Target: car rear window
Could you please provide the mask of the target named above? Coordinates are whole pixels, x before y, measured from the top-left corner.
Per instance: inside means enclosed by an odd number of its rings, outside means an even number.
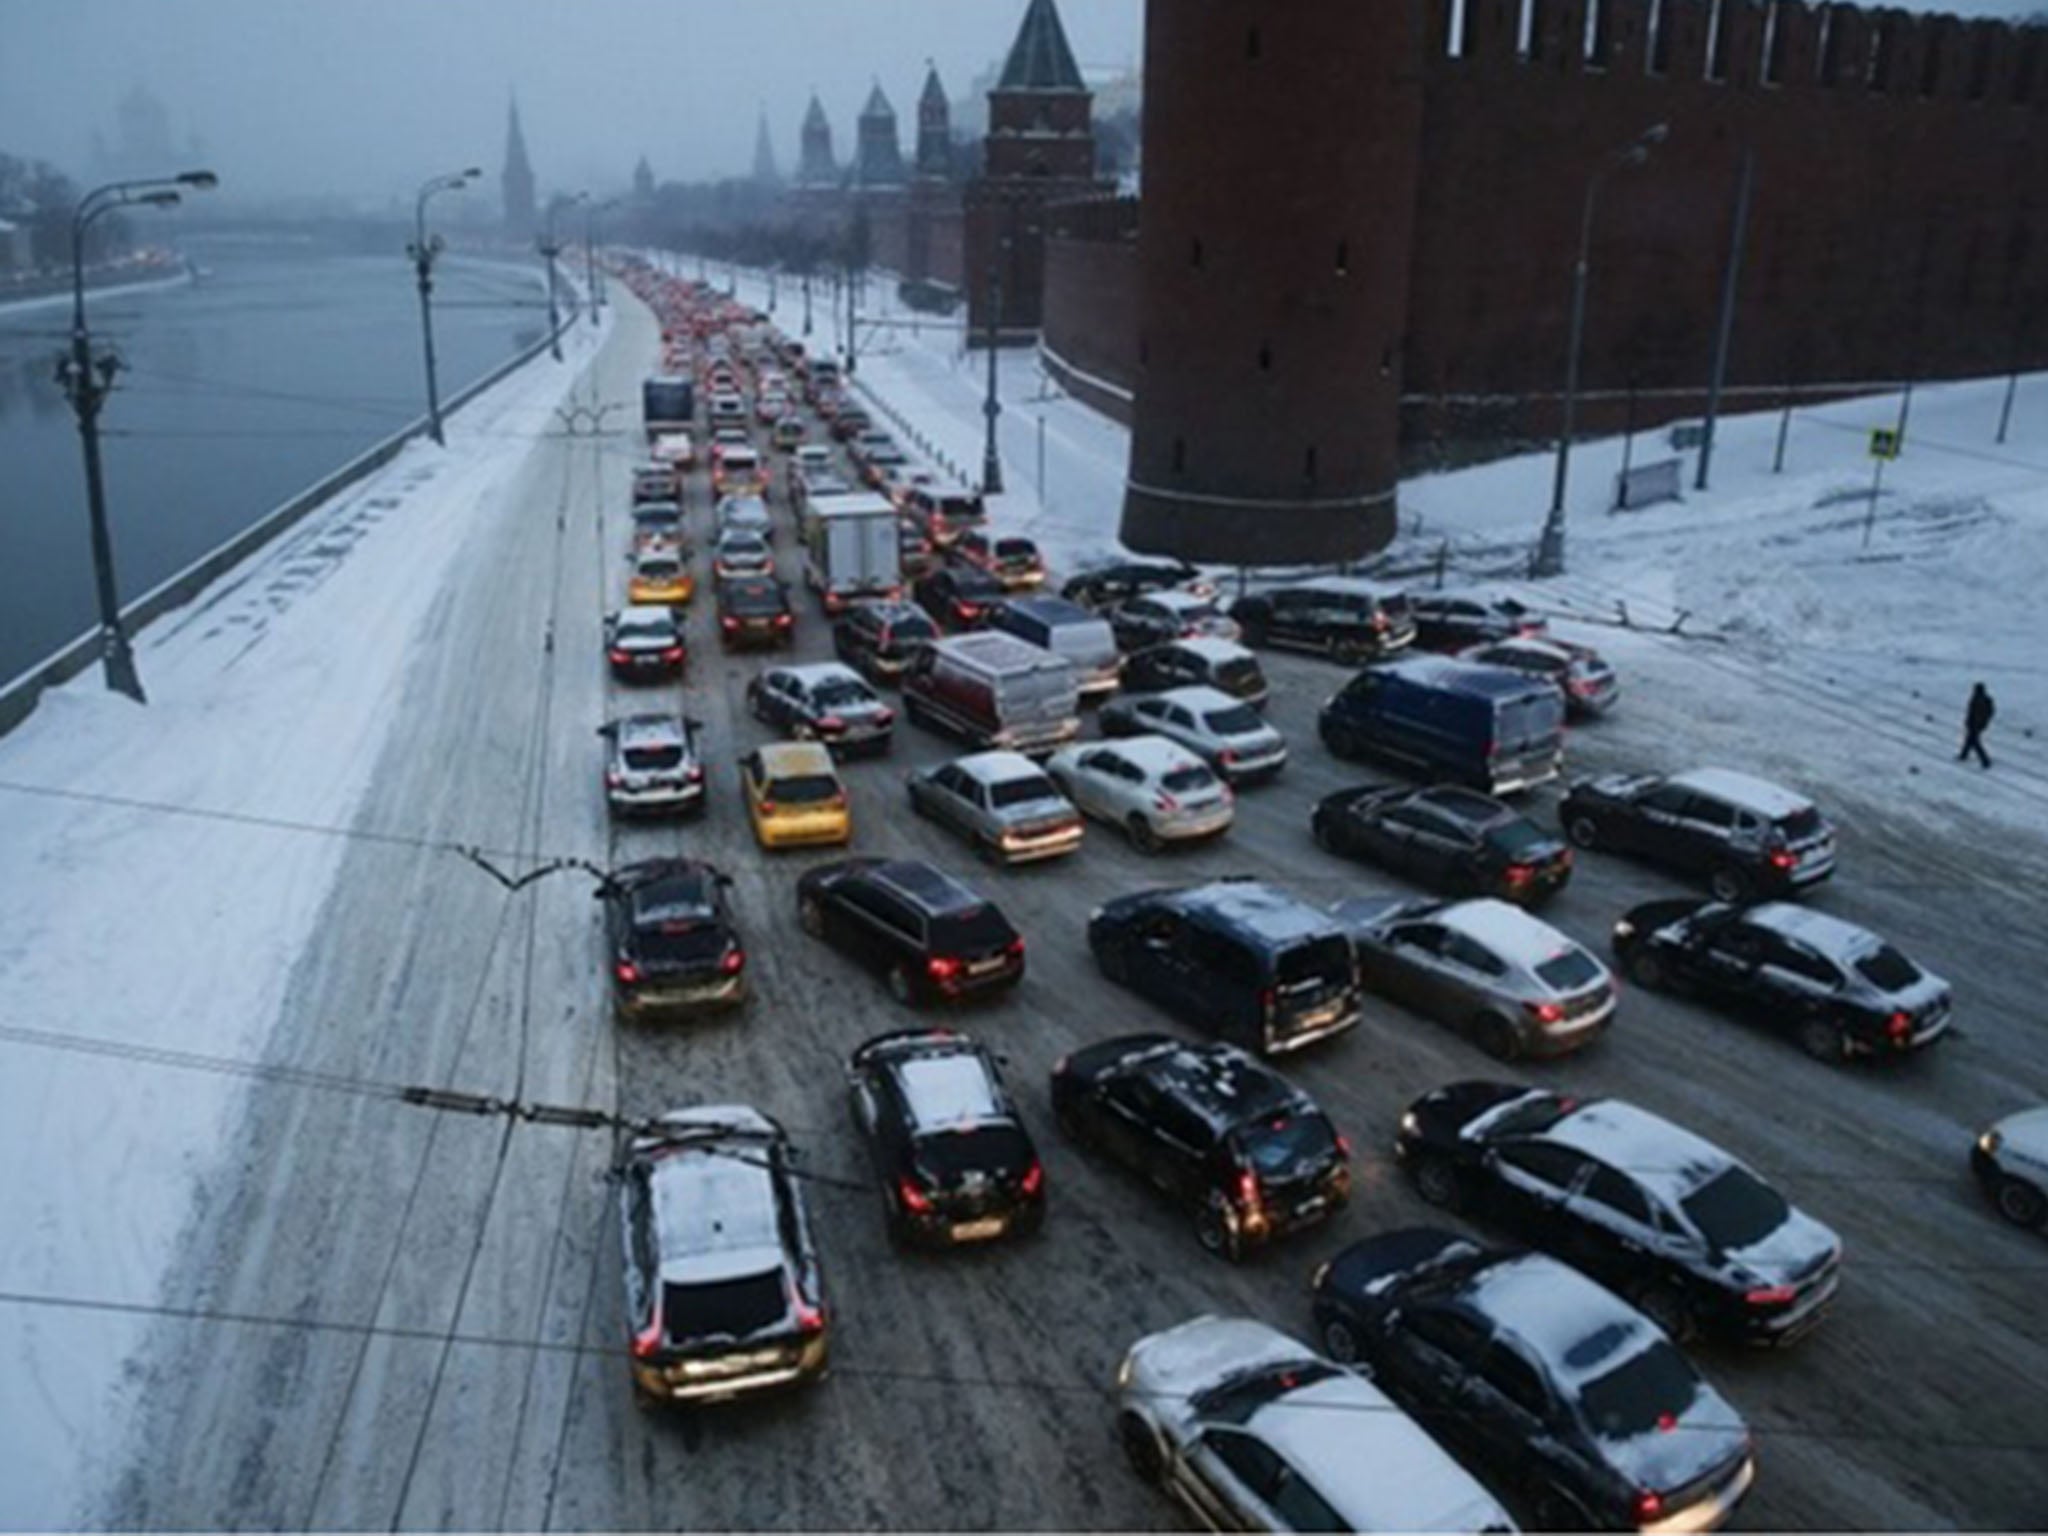
[[[907,614],[893,619],[890,624],[890,638],[895,644],[935,639],[937,632],[935,627],[928,617],[920,615],[913,616]]]
[[[1855,961],[1855,969],[1873,985],[1887,992],[1899,992],[1916,984],[1923,978],[1919,968],[1903,954],[1887,943]]]
[[[712,920],[668,922],[645,926],[639,929],[636,936],[641,957],[648,960],[683,963],[712,960],[723,954],[729,943],[729,936],[722,925]]]
[[[1536,975],[1556,992],[1571,992],[1589,986],[1600,979],[1601,967],[1584,950],[1574,947],[1538,964],[1535,968]]]
[[[998,557],[1012,559],[1030,559],[1036,556],[1036,547],[1030,540],[1018,538],[1000,538],[995,542],[994,551]]]
[[[995,906],[985,903],[967,910],[949,913],[932,920],[930,931],[931,949],[938,954],[974,954],[1006,944],[1015,936],[1014,931]]]
[[[918,1140],[912,1157],[919,1170],[941,1184],[953,1184],[972,1171],[1007,1176],[1021,1174],[1033,1160],[1030,1142],[1016,1126],[991,1125],[933,1133]]]
[[[830,801],[842,793],[840,783],[833,776],[818,774],[790,776],[773,780],[769,786],[770,799],[792,804],[814,804]]]
[[[1168,771],[1161,780],[1163,787],[1171,793],[1189,793],[1211,787],[1215,782],[1214,776],[1206,767],[1192,765]]]
[[[668,506],[657,507],[644,505],[633,513],[636,526],[643,529],[672,529],[680,526],[680,511]]]
[[[683,752],[680,744],[629,747],[622,753],[627,768],[637,771],[670,769],[680,765],[683,759]]]
[[[1553,741],[1561,732],[1563,716],[1562,701],[1553,690],[1540,694],[1502,702],[1496,709],[1496,729],[1500,746],[1510,750],[1537,747]]]
[[[1263,723],[1259,714],[1248,705],[1238,705],[1234,707],[1212,711],[1203,717],[1209,730],[1219,735],[1229,736],[1246,734],[1259,730]]]
[[[1326,1117],[1319,1113],[1284,1116],[1240,1129],[1233,1135],[1233,1146],[1240,1164],[1267,1178],[1284,1175],[1308,1165],[1324,1162],[1335,1150],[1335,1135]]]
[[[1257,661],[1247,658],[1225,663],[1214,669],[1214,675],[1219,685],[1227,689],[1252,689],[1257,687],[1263,679]]]
[[[787,607],[780,591],[772,586],[735,586],[728,588],[723,601],[723,606],[737,613],[753,615],[775,613]]]
[[[638,573],[644,580],[661,581],[673,580],[681,571],[680,563],[672,560],[645,560],[638,567]]]
[[[1601,1439],[1624,1440],[1651,1433],[1664,1421],[1680,1419],[1697,1397],[1700,1380],[1676,1348],[1661,1339],[1627,1359],[1611,1371],[1590,1380],[1579,1389],[1580,1405],[1589,1428]]]
[[[657,618],[649,618],[642,620],[622,620],[617,629],[617,633],[620,638],[643,639],[665,639],[674,637],[676,632],[673,621]]]
[[[1553,840],[1532,822],[1520,818],[1502,822],[1486,830],[1484,840],[1489,847],[1512,861],[1523,859],[1541,851]]]
[[[995,783],[990,789],[991,804],[997,807],[1006,807],[1056,797],[1057,791],[1048,779],[1042,776],[1024,776]]]
[[[664,1284],[662,1306],[663,1333],[670,1344],[681,1346],[720,1339],[744,1339],[785,1319],[789,1308],[782,1272],[770,1270],[758,1274],[699,1284]]]
[[[1283,987],[1314,980],[1333,985],[1347,985],[1352,978],[1353,952],[1349,939],[1333,934],[1294,945],[1280,952],[1274,968],[1276,982]]]
[[[814,689],[812,697],[818,705],[829,708],[844,707],[874,702],[874,694],[863,684],[851,678],[824,681]]]
[[[1788,842],[1802,841],[1817,835],[1823,830],[1823,823],[1817,809],[1809,807],[1779,819],[1775,823],[1776,828]]]
[[[1682,1210],[1708,1241],[1723,1251],[1741,1250],[1758,1242],[1783,1226],[1789,1216],[1789,1206],[1780,1194],[1740,1167],[1730,1167],[1681,1201]]]

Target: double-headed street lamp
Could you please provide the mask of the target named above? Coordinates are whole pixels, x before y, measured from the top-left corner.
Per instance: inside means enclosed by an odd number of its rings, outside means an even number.
[[[138,204],[166,208],[177,205],[187,190],[208,190],[218,185],[215,173],[201,169],[162,179],[115,182],[92,190],[79,202],[72,219],[73,293],[74,300],[70,353],[60,359],[56,375],[77,415],[83,451],[98,607],[100,616],[103,671],[107,687],[141,703],[146,702],[127,635],[122,626],[105,503],[97,419],[120,365],[113,352],[94,356],[84,314],[84,233],[92,221],[117,207]]]
[[[598,217],[618,204],[622,199],[615,197],[600,203],[585,203],[585,216],[586,280],[589,291],[590,319],[593,328],[600,323],[601,298],[598,286],[599,273],[595,260],[595,226]]]
[[[1570,449],[1574,431],[1592,226],[1598,191],[1614,170],[1644,164],[1652,148],[1669,137],[1669,124],[1659,122],[1646,129],[1634,141],[1606,155],[1589,178],[1582,210],[1581,238],[1575,265],[1561,428],[1557,451],[1552,503],[1543,528],[1532,569],[1534,576],[1558,576],[1564,571],[1564,510]]]
[[[438,176],[421,185],[416,200],[416,234],[407,251],[415,266],[420,304],[429,413],[430,436],[437,445],[446,445],[438,397],[438,386],[430,301],[433,265],[445,246],[439,235],[429,236],[425,226],[426,204],[431,197],[444,192],[460,190],[482,175],[481,168],[471,167],[459,172]]]
[[[563,360],[560,339],[561,330],[557,284],[556,258],[561,249],[557,228],[557,219],[562,207],[585,201],[588,192],[580,192],[567,199],[558,198],[550,202],[544,234],[537,247],[547,263],[548,298],[551,359],[558,362]]]
[[[1003,236],[991,256],[988,293],[989,318],[987,342],[988,366],[986,393],[983,410],[986,420],[985,443],[981,489],[984,496],[1002,493],[1003,488],[1001,463],[997,441],[997,424],[1001,409],[998,393],[998,356],[1002,303],[1002,264],[1012,248],[1011,238]]]

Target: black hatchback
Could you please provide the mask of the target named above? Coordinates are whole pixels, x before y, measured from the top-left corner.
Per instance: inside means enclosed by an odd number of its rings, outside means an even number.
[[[1336,792],[1318,802],[1311,816],[1311,832],[1320,847],[1342,856],[1367,860],[1439,892],[1490,896],[1535,908],[1564,888],[1572,873],[1573,853],[1565,843],[1501,801],[1472,789],[1448,785],[1422,787],[1374,784]]]
[[[974,1041],[949,1029],[897,1031],[869,1039],[854,1051],[847,1072],[853,1119],[865,1140],[882,1189],[885,1218],[893,1240],[947,1248],[1038,1231],[1045,1217],[1045,1174],[1032,1141],[1003,1083],[995,1060]]]
[[[1102,1041],[1061,1058],[1052,1071],[1051,1094],[1059,1128],[1074,1142],[1100,1151],[1138,1173],[1191,1215],[1202,1247],[1234,1260],[1282,1234],[1326,1220],[1350,1198],[1349,1146],[1311,1097],[1241,1050],[1221,1043],[1187,1044],[1159,1034],[1139,1034]]]
[[[798,914],[803,931],[845,952],[871,970],[883,973],[896,1000],[911,1005],[946,1002],[1007,989],[1021,982],[1025,971],[1025,943],[997,906],[951,876],[922,861],[861,858],[809,869],[798,882]]]
[[[1789,1204],[1776,1190],[1723,1150],[1669,1121],[1617,1099],[1565,1097],[1543,1089],[1468,1080],[1423,1095],[1403,1115],[1394,1151],[1425,1199],[1444,1208],[1470,1209],[1609,1285],[1680,1341],[1702,1332],[1741,1342],[1782,1345],[1802,1337],[1824,1318],[1839,1288],[1841,1243],[1833,1231]]]
[[[731,879],[708,864],[685,857],[643,861],[609,873],[595,894],[605,905],[609,935],[615,1013],[622,1021],[680,1015],[743,1002],[747,994],[745,947],[726,907],[724,895]]]
[[[833,643],[836,656],[879,684],[897,683],[915,652],[940,637],[931,617],[914,604],[900,601],[866,601],[853,604],[833,626]]]

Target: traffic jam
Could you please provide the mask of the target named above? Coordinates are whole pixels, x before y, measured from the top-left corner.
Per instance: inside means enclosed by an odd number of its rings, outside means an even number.
[[[1061,1172],[1082,1163],[1116,1178],[1117,1220],[1178,1226],[1193,1266],[1290,1265],[1293,1311],[1253,1317],[1221,1285],[1212,1312],[1124,1343],[1089,1412],[1137,1477],[1217,1529],[1709,1531],[1727,1523],[1771,1469],[1767,1447],[1723,1391],[1755,1349],[1800,1351],[1859,1283],[1846,1241],[1763,1156],[1589,1083],[1647,995],[1675,998],[1741,1041],[1757,1075],[1809,1077],[1812,1096],[1858,1073],[1898,1088],[1957,1028],[1951,985],[1898,942],[1825,909],[1826,894],[1860,878],[1823,803],[1731,764],[1573,775],[1566,755],[1630,709],[1614,666],[1523,603],[1327,574],[1253,583],[1150,557],[1054,570],[1033,538],[909,451],[849,369],[735,298],[629,258],[616,271],[658,318],[663,352],[641,390],[645,453],[631,468],[617,599],[600,636],[614,714],[591,723],[612,823],[660,827],[665,855],[623,858],[600,886],[613,1028],[674,1040],[683,1060],[723,1022],[772,1034],[783,1007],[759,959],[803,945],[834,979],[823,995],[895,1020],[839,1058],[801,1062],[785,1101],[739,1104],[706,1055],[696,1095],[645,1122],[614,1174],[625,1303],[620,1345],[635,1402],[652,1410],[725,1404],[826,1379],[845,1323],[818,1203],[837,1198],[802,1130],[845,1116],[867,1157],[859,1183],[902,1263],[1009,1245],[1061,1245]],[[1986,1222],[2040,1229],[2048,1212],[2048,1106],[1995,1122],[1928,1175],[1974,1174]],[[1085,954],[1087,995],[1061,970],[1059,1011],[1100,1025],[1028,1079],[1001,1024],[1042,943]],[[1597,914],[1572,889],[1589,869],[1615,867],[1665,894]],[[1401,1188],[1417,1219],[1331,1239],[1354,1196]],[[1419,1094],[1373,1089],[1389,1050],[1460,1064]],[[1274,879],[1215,866],[1253,832],[1286,844]],[[1355,1077],[1342,1109],[1302,1085],[1310,1063]],[[728,697],[753,734],[731,742],[704,723]],[[1111,884],[1072,881],[1108,849],[1119,862]]]

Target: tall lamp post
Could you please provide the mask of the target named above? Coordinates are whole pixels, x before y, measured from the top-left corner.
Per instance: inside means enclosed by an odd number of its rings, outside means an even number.
[[[585,203],[585,230],[586,279],[590,309],[590,322],[594,328],[600,323],[601,296],[599,287],[600,275],[595,260],[595,235],[596,221],[603,213],[617,205],[622,199],[614,197],[601,203]]]
[[[483,173],[480,168],[473,167],[433,178],[420,187],[416,200],[416,238],[408,247],[408,254],[415,265],[421,313],[430,434],[436,445],[446,445],[438,397],[437,372],[430,302],[433,265],[445,246],[439,235],[429,236],[424,225],[427,200],[438,194],[462,189]]]
[[[83,451],[97,599],[100,617],[103,673],[107,688],[146,704],[130,643],[121,622],[110,532],[106,512],[97,420],[121,363],[111,351],[95,357],[85,319],[83,261],[84,235],[91,222],[116,207],[138,204],[166,208],[179,204],[186,190],[208,190],[218,185],[215,173],[203,169],[161,179],[114,182],[92,190],[79,202],[72,219],[73,311],[70,353],[58,360],[57,377],[76,413]]]
[[[998,394],[998,352],[1002,299],[1001,266],[1011,247],[1010,239],[1006,236],[1000,242],[990,262],[988,286],[989,319],[987,339],[988,365],[986,393],[983,409],[986,421],[981,490],[984,496],[1000,494],[1003,490],[1001,463],[997,443],[997,423],[1001,410]]]
[[[569,200],[557,199],[550,203],[544,235],[537,247],[545,259],[547,267],[550,343],[551,358],[558,362],[563,360],[560,339],[561,328],[559,310],[556,259],[561,249],[557,228],[557,219],[563,205],[582,201],[588,193],[579,193]]]
[[[807,338],[812,334],[813,326],[811,299],[811,271],[807,260],[801,275],[802,294],[804,307],[802,330],[802,335]]]
[[[1581,237],[1575,264],[1561,430],[1557,450],[1552,503],[1543,528],[1532,569],[1534,576],[1556,576],[1564,572],[1564,510],[1570,449],[1574,432],[1589,259],[1590,239],[1598,194],[1607,177],[1617,169],[1644,164],[1652,147],[1668,138],[1668,124],[1657,122],[1629,144],[1607,154],[1589,177],[1582,210]]]

